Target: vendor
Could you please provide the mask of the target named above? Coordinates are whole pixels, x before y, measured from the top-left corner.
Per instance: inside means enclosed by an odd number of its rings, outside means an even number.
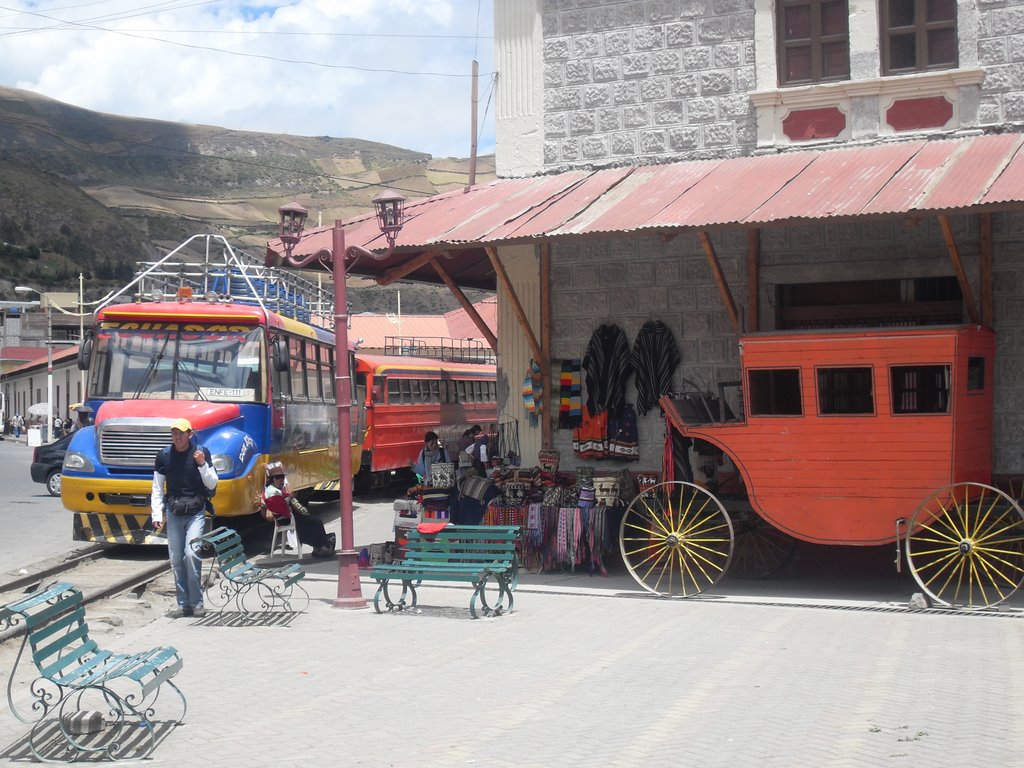
[[[432,485],[431,468],[433,464],[448,461],[444,447],[440,445],[439,437],[436,432],[429,431],[424,434],[424,445],[412,467],[412,471],[417,475],[420,483],[427,485]]]

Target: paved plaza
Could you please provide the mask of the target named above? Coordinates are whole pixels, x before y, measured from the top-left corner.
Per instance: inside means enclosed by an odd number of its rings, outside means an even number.
[[[418,611],[392,615],[333,608],[337,582],[334,562],[317,562],[305,582],[314,601],[287,626],[226,626],[216,619],[163,619],[100,640],[116,650],[137,650],[159,644],[175,645],[186,661],[177,681],[190,702],[186,723],[165,733],[150,763],[163,766],[723,766],[957,766],[1024,765],[1024,740],[1018,714],[1024,710],[1024,622],[1017,607],[988,616],[905,611],[897,600],[905,582],[868,584],[859,597],[827,600],[796,584],[753,587],[732,586],[689,601],[670,601],[641,597],[625,573],[601,577],[528,575],[517,593],[516,612],[503,618],[470,620],[467,588],[424,585]],[[0,764],[23,764],[26,727],[6,714],[0,720]],[[362,589],[369,602],[374,590],[367,581]]]

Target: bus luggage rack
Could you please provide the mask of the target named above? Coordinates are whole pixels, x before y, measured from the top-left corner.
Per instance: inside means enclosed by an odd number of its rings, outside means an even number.
[[[384,354],[398,356],[416,356],[455,362],[493,364],[495,360],[494,351],[477,339],[455,339],[444,337],[421,337],[385,336]]]
[[[136,277],[122,289],[105,297],[100,307],[113,303],[127,293],[141,300],[173,300],[181,287],[191,288],[195,302],[210,297],[217,301],[255,305],[302,322],[333,329],[333,297],[330,290],[293,272],[265,266],[261,259],[231,246],[224,237],[214,235],[195,235],[159,260],[137,262]]]

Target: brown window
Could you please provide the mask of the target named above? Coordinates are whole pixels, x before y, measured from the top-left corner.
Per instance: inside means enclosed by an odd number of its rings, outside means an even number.
[[[817,371],[818,383],[819,410],[820,414],[874,414],[872,379],[872,369],[868,367],[853,367],[851,368],[822,368]]]
[[[949,389],[950,369],[948,365],[923,365],[919,366],[892,366],[891,372],[892,407],[895,414],[947,413],[949,405]]]
[[[880,24],[882,39],[882,74],[887,75],[951,68],[958,66],[958,54],[956,0],[882,0],[880,7]]]
[[[752,416],[763,415],[802,415],[799,369],[772,369],[770,370],[753,370],[749,371],[750,412]]]
[[[781,0],[778,6],[777,30],[780,85],[796,85],[828,81],[848,80],[850,73],[849,38],[849,14],[847,0]]]
[[[967,391],[985,390],[985,357],[968,357],[967,378]]]

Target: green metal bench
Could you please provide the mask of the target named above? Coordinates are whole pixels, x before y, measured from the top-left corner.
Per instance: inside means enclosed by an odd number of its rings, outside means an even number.
[[[249,614],[280,610],[288,612],[302,612],[309,606],[309,595],[300,583],[307,573],[298,563],[268,568],[257,566],[247,560],[240,535],[234,529],[219,527],[195,540],[192,546],[202,554],[212,553],[213,572],[204,581],[207,585],[207,602],[222,613],[228,605],[233,604],[239,612]],[[301,607],[292,603],[297,588]]]
[[[370,575],[379,585],[374,598],[374,607],[377,613],[415,608],[417,601],[417,586],[423,581],[462,581],[472,583],[474,588],[469,607],[472,618],[478,618],[477,602],[483,615],[495,616],[512,611],[514,603],[513,592],[518,583],[518,564],[516,546],[520,539],[520,528],[516,526],[464,526],[448,525],[436,534],[425,534],[416,530],[410,531],[404,559],[399,562],[373,566]],[[397,600],[392,599],[391,582],[401,582],[401,594]]]
[[[184,664],[175,648],[167,646],[133,654],[116,654],[98,647],[89,635],[81,590],[66,582],[58,582],[0,608],[0,628],[7,629],[24,624],[25,636],[9,675],[7,697],[13,715],[22,722],[33,724],[27,744],[38,760],[74,760],[83,755],[112,759],[138,759],[148,756],[158,743],[154,707],[163,684],[168,686],[181,698],[182,714],[172,723],[181,724],[188,706],[184,696],[172,679]],[[29,683],[32,717],[27,717],[14,703],[15,676],[27,646],[38,676]],[[91,714],[95,721],[84,735],[79,723]]]

